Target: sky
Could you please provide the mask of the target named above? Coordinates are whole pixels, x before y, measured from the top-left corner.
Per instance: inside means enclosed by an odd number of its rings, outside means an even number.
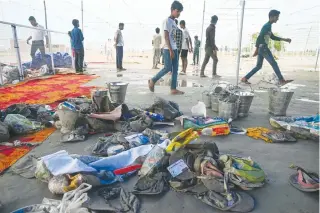
[[[126,49],[145,50],[152,48],[151,41],[157,27],[161,28],[163,20],[170,15],[170,7],[173,0],[83,0],[84,6],[84,20],[83,29],[86,48],[99,49],[109,38],[113,38],[119,22],[126,23],[123,33]],[[273,27],[273,31],[283,37],[292,39],[292,43],[286,46],[286,50],[299,50],[310,49],[315,50],[319,45],[319,36],[320,4],[318,0],[293,1],[289,0],[247,0],[245,6],[242,46],[248,46],[251,41],[251,35],[260,31],[261,27],[268,21],[268,12],[273,8],[281,11],[280,19]],[[218,46],[237,47],[239,33],[241,13],[240,0],[206,0],[204,19],[204,33],[212,15],[218,15],[219,19],[216,30],[216,42]],[[26,25],[30,25],[27,18],[31,15],[35,16],[38,22],[44,26],[45,22],[43,4],[43,0],[0,0],[0,20]],[[67,32],[73,28],[71,23],[74,18],[81,20],[81,0],[46,0],[48,23],[48,28],[56,31]],[[185,7],[178,20],[185,20],[192,38],[197,35],[201,38],[202,21],[204,5],[202,0],[180,0]],[[0,23],[0,45],[5,46],[12,36],[11,28]],[[53,33],[52,37],[53,43],[60,43],[69,44],[68,35]],[[26,39],[30,34],[30,30],[18,28],[18,39]]]

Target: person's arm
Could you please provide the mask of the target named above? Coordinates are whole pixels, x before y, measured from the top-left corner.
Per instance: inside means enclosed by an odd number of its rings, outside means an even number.
[[[285,41],[289,43],[291,43],[291,39],[287,38],[283,38],[276,36],[271,32],[270,38],[273,40],[278,41]]]
[[[211,47],[214,52],[218,50],[218,49],[215,43],[215,28],[211,28],[213,29],[209,32],[209,35]]]
[[[188,38],[191,48],[191,53],[193,51],[192,40],[188,31],[187,32]]]
[[[80,39],[82,42],[84,39],[82,31],[79,29],[79,33]]]
[[[29,44],[29,42],[32,38],[32,36],[29,36],[27,40],[27,44]]]
[[[174,54],[172,49],[169,37],[169,33],[166,29],[165,32],[165,40],[166,44],[168,47],[170,54],[171,59],[175,58],[174,57]]]
[[[119,30],[117,30],[115,39],[115,43],[114,45],[116,48],[117,43],[118,45],[119,34]]]

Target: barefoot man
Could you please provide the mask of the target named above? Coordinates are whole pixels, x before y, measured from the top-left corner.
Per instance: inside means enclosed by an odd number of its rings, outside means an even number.
[[[183,11],[183,5],[178,1],[174,1],[171,6],[171,13],[169,17],[165,19],[163,26],[165,42],[163,53],[164,60],[165,64],[163,69],[151,79],[148,81],[150,91],[154,93],[154,87],[156,82],[166,74],[172,70],[171,90],[171,94],[175,95],[178,94],[184,94],[184,92],[177,90],[177,85],[178,63],[178,52],[176,42],[176,34],[177,26],[174,20],[179,17],[181,12]]]
[[[272,67],[277,76],[279,80],[280,85],[284,85],[288,83],[294,81],[292,80],[285,80],[282,75],[278,65],[273,56],[268,46],[269,41],[270,37],[273,40],[280,41],[284,41],[290,43],[291,43],[291,39],[287,38],[281,38],[274,35],[271,30],[272,24],[277,22],[279,18],[280,12],[280,11],[275,10],[271,10],[269,13],[269,20],[262,28],[256,42],[256,48],[255,52],[253,56],[257,56],[258,54],[256,67],[253,68],[246,76],[241,79],[241,83],[242,82],[246,84],[250,84],[248,80],[257,72],[262,68],[263,60],[266,59]]]

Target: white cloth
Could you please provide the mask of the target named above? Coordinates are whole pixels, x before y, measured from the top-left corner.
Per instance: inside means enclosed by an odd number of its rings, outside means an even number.
[[[171,46],[172,49],[175,50],[177,49],[176,40],[176,34],[177,26],[174,20],[168,17],[168,18],[164,20],[163,25],[163,36],[165,39],[165,31],[168,31],[169,35],[169,39]],[[165,41],[163,47],[165,49],[169,49]]]
[[[44,29],[44,27],[38,24],[36,27],[33,27],[36,29],[32,30],[32,40],[35,41],[39,41],[44,40],[44,38],[47,34],[47,32],[46,31],[38,30],[39,29]]]
[[[117,46],[124,46],[124,41],[122,33],[120,29],[118,29],[115,34],[114,41],[115,39],[116,45]],[[118,35],[118,40],[116,40],[117,38]]]
[[[99,170],[102,170],[113,171],[117,169],[123,168],[130,165],[135,162],[136,159],[142,156],[146,155],[151,151],[154,146],[155,145],[150,144],[148,145],[143,145],[138,147],[132,148],[126,151],[124,151],[116,155],[104,158],[101,159],[96,161],[89,164],[90,166]]]
[[[45,156],[41,158],[49,171],[55,176],[65,174],[69,174],[81,172],[85,172],[89,173],[93,172],[97,172],[95,169],[85,164],[81,161],[77,159],[72,158],[65,150],[62,150],[55,153]]]
[[[188,45],[186,39],[189,39],[190,35],[188,29],[186,28],[182,30],[183,34],[182,39],[183,37],[182,44],[182,49],[184,50],[188,50]]]
[[[157,34],[153,36],[153,46],[155,49],[160,48],[162,42],[162,38],[160,34]]]

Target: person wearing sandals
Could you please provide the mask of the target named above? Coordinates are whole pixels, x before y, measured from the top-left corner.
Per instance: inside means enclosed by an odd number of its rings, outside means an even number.
[[[269,39],[291,43],[291,39],[289,38],[282,38],[278,37],[273,34],[271,29],[272,25],[278,21],[280,13],[280,11],[275,10],[271,10],[269,13],[269,20],[262,28],[256,42],[256,49],[253,55],[253,56],[257,56],[257,63],[255,67],[244,77],[241,80],[241,82],[246,84],[250,84],[248,81],[252,76],[262,68],[263,60],[266,59],[272,67],[279,80],[280,85],[284,85],[293,81],[294,80],[285,80],[282,75],[278,65],[273,56],[269,48],[268,47]]]
[[[148,85],[151,92],[154,92],[155,83],[165,75],[171,71],[172,71],[171,84],[171,94],[176,95],[185,93],[177,89],[178,62],[178,51],[176,41],[176,34],[177,26],[174,20],[179,17],[181,12],[183,11],[183,5],[178,1],[174,1],[171,6],[171,13],[169,17],[165,19],[163,27],[165,38],[165,43],[163,53],[164,60],[165,64],[163,69],[151,79],[148,81]]]
[[[219,18],[215,15],[211,17],[211,23],[207,29],[206,30],[206,36],[205,51],[205,55],[203,63],[201,69],[200,77],[204,78],[205,77],[204,72],[206,66],[209,61],[210,57],[213,59],[213,63],[212,78],[216,78],[221,76],[217,75],[217,70],[216,72],[218,60],[217,53],[218,49],[215,43],[215,30],[218,19]]]

